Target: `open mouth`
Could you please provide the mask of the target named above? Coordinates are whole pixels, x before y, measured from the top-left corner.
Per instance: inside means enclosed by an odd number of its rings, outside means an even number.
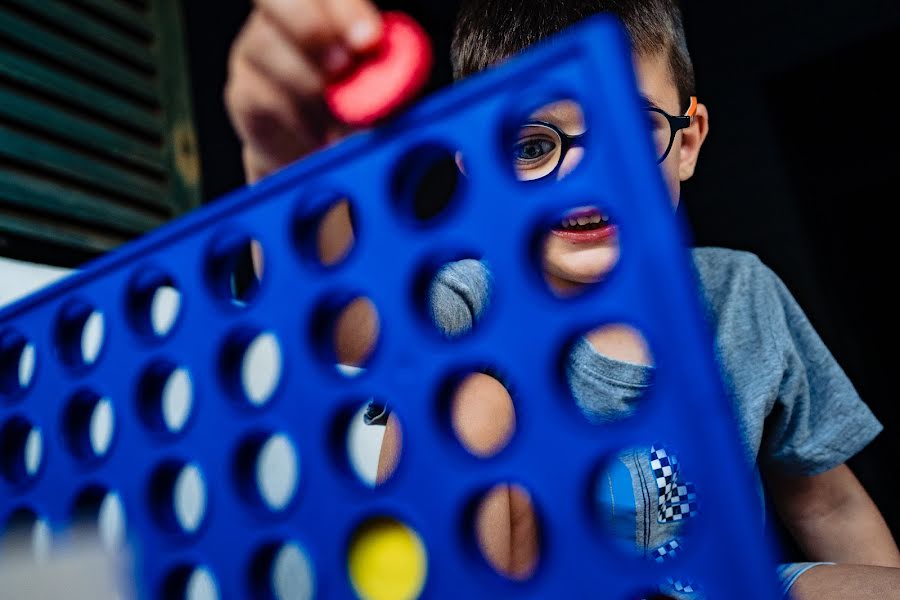
[[[564,215],[559,224],[552,230],[553,234],[575,243],[586,243],[603,241],[615,235],[616,229],[610,217],[602,213],[595,207],[581,207],[573,210]]]

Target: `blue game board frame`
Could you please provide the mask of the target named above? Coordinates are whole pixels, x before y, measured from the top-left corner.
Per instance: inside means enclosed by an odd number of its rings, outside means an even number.
[[[42,465],[35,477],[0,477],[0,520],[24,507],[64,529],[78,495],[88,487],[117,491],[125,507],[138,587],[145,598],[159,597],[183,569],[202,565],[216,578],[222,598],[262,595],[250,568],[276,542],[295,541],[311,558],[319,598],[354,597],[346,566],[347,544],[355,529],[370,516],[393,516],[417,531],[428,550],[428,571],[421,597],[629,598],[673,575],[701,582],[711,598],[776,598],[772,554],[761,533],[757,491],[742,455],[730,403],[721,384],[688,253],[686,232],[674,214],[644,129],[626,37],[616,22],[600,16],[572,28],[503,65],[433,96],[377,129],[357,135],[232,194],[91,263],[83,271],[0,312],[0,357],[15,356],[27,341],[34,350],[34,376],[26,390],[10,384],[0,402],[0,427],[23,422],[43,431]],[[661,565],[628,555],[609,540],[593,516],[589,491],[598,469],[620,449],[648,445],[659,438],[674,444],[703,497],[702,514],[692,520],[692,537],[677,561]],[[655,357],[655,384],[633,418],[602,426],[588,423],[572,401],[560,366],[573,339],[602,323],[626,323],[643,332]],[[607,280],[575,298],[559,298],[549,291],[540,274],[536,237],[566,209],[588,203],[603,207],[620,226],[621,259]],[[496,575],[479,556],[467,523],[474,499],[499,482],[513,482],[529,490],[541,523],[541,561],[528,582],[513,582]],[[491,364],[513,390],[518,426],[507,449],[483,461],[467,453],[455,439],[438,397],[449,376]],[[588,124],[583,162],[565,180],[523,185],[511,173],[508,150],[516,124],[542,103],[565,98],[580,102]],[[333,440],[335,423],[371,396],[388,400],[404,424],[403,456],[391,480],[374,490],[359,484]],[[476,257],[490,264],[494,283],[492,299],[476,331],[453,341],[437,333],[427,317],[417,280],[447,260]],[[382,334],[364,375],[343,377],[323,351],[317,323],[333,307],[354,296],[367,296],[379,310]],[[276,514],[250,499],[236,464],[243,449],[272,432],[289,436],[301,460],[301,477],[295,498]],[[150,426],[138,407],[145,374],[162,363],[189,369],[195,397],[191,419],[179,434],[167,434]],[[112,399],[116,420],[114,444],[103,460],[84,460],[73,452],[62,425],[69,401],[85,389]],[[429,157],[459,151],[465,160],[467,175],[445,212],[425,222],[413,217],[402,180],[415,175]],[[259,331],[277,335],[285,368],[272,400],[259,408],[247,402],[231,369],[234,356]],[[172,529],[156,489],[171,467],[188,463],[201,468],[209,496],[204,522],[192,535]],[[324,268],[306,252],[305,225],[341,196],[351,199],[357,234],[353,250],[339,266]],[[224,258],[253,238],[265,248],[265,274],[254,298],[241,307],[227,300],[220,275]],[[150,334],[143,316],[147,291],[166,281],[183,295],[177,323],[164,339]],[[69,323],[83,322],[87,307],[104,313],[104,348],[91,366],[71,364]]]

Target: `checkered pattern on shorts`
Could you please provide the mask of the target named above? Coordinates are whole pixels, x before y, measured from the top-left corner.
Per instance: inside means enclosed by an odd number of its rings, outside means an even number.
[[[667,452],[665,448],[653,445],[650,452],[650,463],[658,489],[658,522],[667,523],[681,520],[695,515],[698,509],[695,489],[692,483],[678,483],[679,469],[677,458]]]
[[[678,541],[674,539],[661,546],[654,551],[654,560],[659,563],[676,558],[678,556],[680,548]]]
[[[667,578],[667,582],[677,591],[683,593],[693,593],[697,591],[698,587],[694,582],[688,579],[682,580],[676,580],[672,578]]]

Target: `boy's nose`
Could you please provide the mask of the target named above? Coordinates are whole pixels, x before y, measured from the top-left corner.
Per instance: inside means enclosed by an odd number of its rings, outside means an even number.
[[[581,161],[584,153],[584,149],[580,147],[576,147],[570,149],[566,154],[558,171],[557,179],[561,179],[574,170]]]

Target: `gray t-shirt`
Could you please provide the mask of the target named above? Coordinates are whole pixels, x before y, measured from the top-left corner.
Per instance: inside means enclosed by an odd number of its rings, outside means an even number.
[[[882,429],[779,278],[750,253],[715,248],[704,248],[691,251],[709,323],[714,330],[720,370],[735,405],[742,445],[747,461],[795,474],[816,475],[841,464],[867,445]],[[675,451],[658,445],[625,451],[597,481],[595,498],[609,522],[611,531],[647,557],[662,562],[671,559],[690,540],[679,537],[683,524],[697,512],[697,492],[689,480],[689,465],[679,465]],[[584,338],[574,345],[567,367],[569,385],[578,404],[587,417],[598,422],[620,419],[630,414],[652,378],[653,368],[619,361],[602,356]],[[430,292],[434,322],[450,336],[469,330],[488,305],[491,277],[487,267],[477,260],[462,260],[443,268]],[[664,591],[680,597],[700,598],[689,580],[672,581]],[[800,569],[790,567],[779,571],[785,585]]]

